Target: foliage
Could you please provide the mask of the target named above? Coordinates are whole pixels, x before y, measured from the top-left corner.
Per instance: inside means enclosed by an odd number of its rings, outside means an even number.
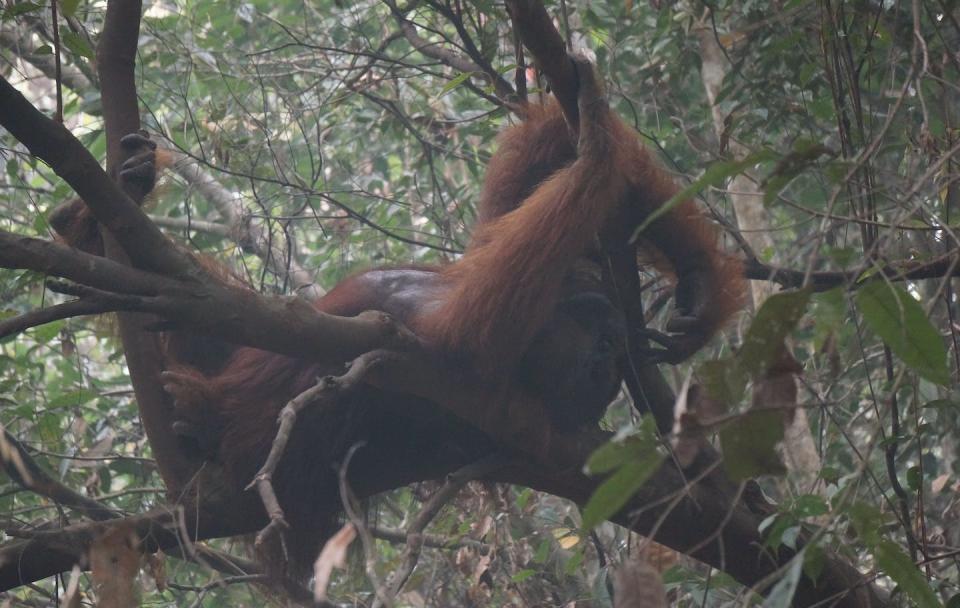
[[[696,358],[697,379],[733,408],[721,412],[721,439],[743,477],[784,470],[774,445],[782,433],[779,417],[751,409],[746,396],[784,335],[803,370],[797,401],[805,410],[818,464],[811,482],[795,470],[758,480],[779,505],[762,528],[769,548],[793,547],[803,530],[817,530],[814,540],[774,585],[768,604],[787,605],[800,572],[816,573],[824,550],[835,550],[869,570],[905,605],[957,605],[960,580],[955,558],[960,541],[960,489],[956,282],[939,276],[902,280],[889,270],[946,258],[956,264],[960,160],[957,156],[960,15],[954,2],[747,2],[688,2],[628,2],[566,2],[572,38],[595,51],[615,107],[694,195],[735,227],[727,183],[740,174],[758,187],[772,244],[754,252],[758,261],[816,278],[819,271],[847,272],[835,290],[824,284],[777,298]],[[177,239],[228,262],[266,293],[292,292],[291,266],[305,268],[326,288],[352,271],[375,264],[427,263],[448,259],[464,246],[483,171],[498,129],[512,119],[493,102],[489,81],[425,55],[404,37],[387,3],[165,0],[147,4],[141,35],[137,82],[147,128],[199,162],[245,210],[241,225],[261,228],[260,245],[208,227],[225,219],[201,188],[172,173],[164,179],[151,211]],[[469,487],[427,530],[445,545],[426,549],[401,598],[401,605],[561,605],[588,598],[604,606],[608,565],[629,551],[637,538],[610,524],[586,531],[618,508],[661,458],[662,447],[622,398],[604,423],[629,438],[591,460],[591,468],[614,473],[581,516],[572,504],[522,488]],[[0,420],[58,480],[125,512],[139,513],[164,500],[110,323],[78,317],[45,325],[0,343]],[[467,34],[481,59],[512,83],[517,59],[503,6],[485,0],[426,0],[406,15],[424,39],[460,53]],[[60,3],[65,122],[99,158],[105,151],[91,52],[102,24],[103,2]],[[53,108],[53,81],[44,72],[54,51],[47,3],[14,1],[2,10],[0,71],[46,110]],[[71,193],[63,183],[4,136],[0,182],[0,229],[48,236],[47,214]],[[212,573],[202,565],[168,559],[165,591],[143,590],[151,605],[259,606],[264,591],[246,584],[208,585]],[[679,606],[714,606],[765,601],[688,557],[664,567],[671,600]],[[0,320],[55,301],[38,274],[0,271]],[[5,528],[62,522],[62,511],[4,479],[0,503]],[[430,483],[392,491],[373,507],[380,532],[401,529],[429,496]],[[719,124],[704,90],[704,35],[722,43],[727,71],[716,99]],[[335,579],[329,595],[341,602],[368,601],[372,587],[361,564]],[[403,545],[378,539],[375,568],[382,577],[401,564]],[[57,581],[11,593],[12,602],[53,602]],[[276,245],[274,263],[263,262],[263,240]],[[662,328],[665,314],[654,306],[652,325]],[[669,287],[658,282],[651,303]],[[459,31],[449,15],[463,17]]]

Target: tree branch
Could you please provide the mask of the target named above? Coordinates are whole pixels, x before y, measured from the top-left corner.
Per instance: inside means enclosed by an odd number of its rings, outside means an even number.
[[[398,24],[404,36],[413,47],[425,56],[435,59],[465,74],[482,74],[492,83],[494,90],[501,99],[508,103],[516,98],[515,91],[509,82],[492,69],[485,69],[470,59],[440,46],[421,37],[417,32],[413,23],[407,19],[403,11],[391,0],[384,0]]]
[[[48,498],[54,502],[67,506],[96,521],[103,521],[118,517],[119,513],[99,502],[78,493],[51,477],[33,458],[21,443],[5,429],[0,426],[0,463],[13,481],[25,489]]]
[[[405,532],[405,547],[402,553],[400,566],[392,572],[386,584],[389,586],[388,597],[396,597],[400,592],[415,569],[425,542],[425,530],[442,508],[455,498],[468,482],[484,477],[503,467],[508,462],[504,457],[495,454],[465,466],[449,475],[443,484],[422,507]],[[372,604],[372,608],[378,608],[382,605],[378,596]]]
[[[579,87],[579,82],[575,67],[568,54],[564,41],[540,0],[507,0],[506,5],[520,39],[530,52],[534,59],[538,68],[543,72],[554,94],[570,124],[578,124],[577,92]]]
[[[109,305],[92,301],[75,300],[32,311],[4,320],[0,322],[0,339],[22,332],[28,329],[58,320],[82,316],[101,314],[112,310]]]
[[[892,281],[917,280],[936,278],[947,276],[960,276],[960,267],[958,263],[957,250],[953,250],[934,260],[923,262],[911,260],[886,264],[880,268],[875,280],[882,278]],[[744,262],[744,275],[750,279],[771,281],[787,288],[798,288],[804,285],[806,272],[766,264],[755,258],[747,258]],[[867,282],[861,281],[864,272],[836,271],[815,271],[810,273],[809,284],[815,291],[824,291],[841,286],[853,286]]]
[[[245,250],[253,253],[263,260],[278,274],[288,275],[296,291],[309,299],[319,299],[325,292],[315,281],[315,275],[304,268],[294,259],[286,260],[287,255],[277,240],[271,238],[268,232],[250,222],[237,198],[215,178],[203,169],[197,161],[188,155],[173,151],[174,161],[171,168],[208,200],[212,203],[226,223],[226,226],[209,223],[211,232],[215,231],[214,226],[220,226],[223,230],[220,234],[233,240]],[[172,226],[177,218],[163,218],[158,223],[162,225]]]
[[[161,314],[178,328],[188,328],[235,343],[247,344],[280,353],[323,361],[342,361],[379,348],[403,349],[417,340],[414,336],[384,313],[370,312],[353,317],[342,317],[321,313],[301,297],[265,297],[236,282],[230,283],[208,275],[175,279],[125,266],[116,262],[44,240],[16,235],[0,231],[0,267],[35,270],[77,282],[81,287],[58,289],[76,295],[91,297],[97,305],[114,310],[131,310]]]
[[[13,51],[19,57],[39,70],[47,77],[51,79],[55,78],[55,69],[53,56],[49,52],[42,54],[36,53],[39,48],[32,38],[31,28],[22,28],[18,30],[8,22],[0,25],[0,46]],[[74,66],[63,66],[61,74],[61,80],[69,89],[80,92],[90,89],[91,84],[89,80],[84,73]]]

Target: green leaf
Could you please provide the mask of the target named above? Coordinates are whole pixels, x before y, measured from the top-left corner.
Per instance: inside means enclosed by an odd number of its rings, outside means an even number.
[[[738,174],[759,163],[777,159],[777,155],[771,151],[761,151],[750,155],[739,161],[720,161],[713,164],[705,171],[703,175],[688,186],[681,190],[651,213],[647,217],[632,235],[630,241],[633,242],[639,237],[640,233],[658,219],[683,202],[695,196],[707,188],[718,185]]]
[[[597,488],[583,509],[583,525],[585,529],[590,529],[609,518],[620,510],[656,470],[663,460],[663,456],[657,451],[651,451],[642,459],[626,463]]]
[[[776,445],[784,438],[783,414],[780,410],[754,409],[743,414],[741,418],[734,423],[725,426],[719,434],[723,451],[725,468],[730,476],[736,481],[745,480],[766,474],[781,475],[785,473],[785,468],[776,449]]]
[[[826,561],[825,553],[819,544],[809,544],[804,549],[804,563],[803,568],[804,572],[809,579],[816,582],[823,571]]]
[[[858,253],[855,248],[849,247],[824,247],[824,253],[834,262],[841,267],[847,267],[856,261]]]
[[[920,608],[937,608],[942,606],[937,597],[918,568],[900,546],[890,540],[881,540],[877,546],[874,555],[878,566],[897,583],[903,592]]]
[[[38,431],[42,441],[47,444],[52,445],[60,445],[56,443],[62,439],[61,426],[61,417],[51,412],[47,412],[40,415],[38,419]]]
[[[100,488],[102,493],[106,493],[110,492],[113,477],[109,467],[103,467],[98,470],[98,475],[100,479]]]
[[[35,327],[31,329],[30,334],[39,344],[47,344],[57,337],[65,324],[65,320],[57,320],[41,325]]]
[[[828,339],[840,331],[846,317],[847,301],[842,288],[835,288],[830,290],[812,295],[810,316],[814,323],[814,347],[818,350],[822,350]]]
[[[532,569],[523,569],[518,572],[511,577],[511,580],[516,583],[522,582],[537,573]]]
[[[744,395],[747,383],[747,376],[743,372],[736,358],[731,358],[703,362],[697,369],[697,375],[700,379],[702,386],[710,397],[730,406],[737,404],[741,401]]]
[[[913,491],[917,491],[922,486],[923,480],[920,468],[919,466],[912,466],[907,469],[906,479],[910,490]]]
[[[82,37],[74,32],[67,31],[63,33],[61,38],[65,47],[75,54],[93,60],[94,56],[94,52],[86,40]]]
[[[563,567],[564,573],[568,575],[572,575],[582,565],[584,558],[583,550],[576,550],[573,554],[566,562]]]
[[[820,476],[826,483],[837,485],[842,475],[839,469],[833,466],[826,465],[821,469]]]
[[[643,417],[637,430],[634,434],[624,438],[615,438],[595,450],[586,463],[585,470],[588,474],[593,475],[611,472],[617,468],[631,461],[641,460],[646,458],[651,451],[656,451],[660,444],[656,434],[655,422],[652,416],[647,415]]]
[[[835,110],[833,100],[827,95],[819,95],[810,100],[807,105],[814,117],[824,121],[832,121],[835,117]]]
[[[48,403],[48,407],[51,409],[69,406],[81,405],[89,402],[97,397],[97,393],[88,389],[78,389],[63,393],[52,398]]]
[[[789,531],[797,528],[797,519],[785,513],[775,515],[770,516],[763,521],[758,529],[763,535],[763,543],[765,547],[776,550],[779,546],[787,544],[785,537],[789,535]]]
[[[142,471],[142,465],[135,460],[120,458],[111,462],[109,468],[119,475],[138,476]]]
[[[763,199],[764,205],[769,205],[783,189],[797,176],[817,161],[820,156],[833,154],[830,149],[815,141],[801,139],[795,142],[792,151],[781,159],[771,173],[766,179],[764,185],[764,195]]]
[[[813,517],[818,517],[829,512],[829,509],[822,496],[807,494],[798,497],[795,501],[793,512],[798,518]]]
[[[793,330],[806,311],[811,293],[808,289],[777,293],[766,299],[758,311],[747,332],[742,346],[737,356],[743,369],[749,370],[755,374],[760,374],[768,370],[781,354],[784,340]]]
[[[66,17],[71,17],[75,16],[81,0],[61,0],[59,3],[61,7],[61,13]]]
[[[624,440],[613,440],[601,446],[591,455],[586,464],[585,469],[588,474],[593,475],[611,472],[633,460],[640,459],[650,451],[650,446],[635,438],[628,438]]]
[[[5,20],[31,12],[37,11],[43,8],[41,5],[30,1],[20,2],[6,8],[3,13],[2,19]]]
[[[855,301],[868,326],[887,343],[893,352],[910,368],[924,378],[941,385],[948,385],[950,378],[947,362],[947,353],[942,339],[928,319],[919,303],[905,291],[884,281],[872,281],[863,286],[856,294]]]
[[[472,72],[462,72],[449,81],[441,90],[437,97],[438,98],[442,97],[471,77]]]
[[[528,488],[524,488],[519,490],[516,497],[514,501],[518,509],[522,511],[526,508],[526,506],[533,495],[533,491]]]
[[[546,562],[549,556],[550,543],[547,539],[543,539],[539,545],[533,557],[532,561],[538,564],[542,564]]]
[[[32,223],[32,227],[36,234],[49,234],[50,229],[45,215],[41,213],[42,214],[37,214]]]
[[[850,506],[847,511],[851,522],[857,533],[866,544],[871,547],[875,547],[880,541],[879,532],[885,525],[887,521],[882,511],[873,506],[861,502]]]

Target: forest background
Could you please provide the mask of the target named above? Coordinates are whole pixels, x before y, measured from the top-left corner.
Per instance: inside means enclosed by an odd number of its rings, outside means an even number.
[[[630,480],[581,505],[524,487],[456,478],[401,487],[378,497],[363,525],[373,543],[329,582],[328,598],[340,604],[387,601],[410,606],[611,605],[623,569],[675,606],[788,605],[801,577],[817,578],[834,559],[856,566],[895,605],[960,606],[960,476],[956,382],[960,369],[955,278],[960,260],[955,220],[960,196],[960,7],[947,0],[903,2],[622,2],[547,3],[546,8],[569,46],[590,53],[607,81],[611,105],[723,228],[725,246],[745,259],[752,307],[690,362],[660,369],[681,403],[690,379],[710,385],[751,363],[750,336],[786,343],[798,363],[787,390],[770,386],[753,367],[727,396],[729,409],[700,411],[697,421],[726,456],[724,473],[769,497],[770,513],[754,521],[765,551],[794,558],[750,582],[658,545],[612,522],[587,527],[613,515],[653,471],[643,462],[618,455],[608,469]],[[232,266],[262,293],[315,296],[355,270],[376,265],[442,262],[454,258],[466,244],[485,165],[500,129],[515,120],[504,104],[519,95],[540,96],[545,84],[519,53],[514,25],[501,4],[483,1],[359,2],[197,2],[146,2],[137,44],[136,85],[143,126],[177,157],[147,211],[174,240]],[[95,541],[80,535],[54,537],[60,527],[93,518],[88,504],[58,492],[68,489],[121,515],[152,513],[167,495],[137,410],[119,341],[109,324],[91,317],[58,319],[21,331],[23,315],[61,301],[40,273],[0,269],[0,421],[8,433],[0,510],[8,550],[24,539],[85,553]],[[55,31],[49,3],[5,2],[0,25],[0,74],[48,116],[57,116],[98,160],[108,155],[95,50],[104,24],[104,2],[57,2]],[[231,566],[182,548],[130,562],[130,581],[145,605],[254,605],[282,595],[247,556],[244,542],[212,540],[210,556],[234,555]],[[3,132],[0,229],[14,235],[49,237],[48,213],[73,194],[69,185]],[[90,600],[105,592],[77,570],[4,593],[13,605],[48,605],[63,595]],[[625,391],[602,424],[641,443],[653,435]],[[648,325],[661,328],[669,314],[670,281],[642,275]],[[30,485],[10,462],[19,445],[25,459],[46,471],[52,486]],[[3,241],[0,266],[17,267]],[[0,579],[16,563],[0,558]],[[423,549],[411,550],[413,534],[422,534]],[[777,413],[758,416],[751,402]]]

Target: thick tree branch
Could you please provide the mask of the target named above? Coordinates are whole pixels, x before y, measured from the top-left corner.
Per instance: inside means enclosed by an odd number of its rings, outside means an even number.
[[[119,333],[144,429],[170,497],[181,495],[190,484],[212,485],[196,473],[207,471],[194,456],[184,453],[172,429],[174,406],[172,398],[164,389],[160,379],[164,358],[159,341],[144,329],[158,321],[153,317],[130,313],[122,313],[117,315]],[[109,0],[97,49],[97,70],[101,86],[101,99],[107,148],[107,172],[116,181],[119,169],[131,151],[122,147],[121,138],[140,129],[140,120],[135,78],[135,65],[142,7],[141,0]],[[164,258],[174,258],[172,264],[144,266],[142,253],[132,250],[129,243],[107,225],[108,231],[101,230],[106,257],[119,262],[181,276],[188,270],[197,270],[191,262],[183,262],[169,241],[161,238],[149,244],[149,248],[158,247]],[[160,233],[159,229],[148,220],[139,208],[148,191],[131,183],[124,183],[126,192],[135,202],[136,220],[150,225],[145,231]],[[78,192],[104,226],[104,221],[89,198]]]
[[[128,267],[108,259],[90,255],[60,244],[0,231],[0,267],[35,270],[74,281],[88,289],[66,290],[74,295],[93,295],[92,289],[97,290],[95,303],[111,310],[134,310],[161,314],[177,327],[193,329],[235,343],[242,343],[285,354],[322,361],[345,361],[377,348],[403,349],[417,340],[412,335],[383,313],[372,312],[353,317],[341,317],[320,313],[303,298],[262,296],[240,284],[226,282],[204,274],[178,280]]]
[[[667,461],[614,520],[644,535],[656,530],[653,540],[681,551],[699,547],[693,555],[748,584],[757,583],[789,561],[794,554],[782,546],[775,555],[766,551],[757,527],[767,513],[754,513],[742,504],[731,504],[738,490],[716,472],[703,475],[695,484],[688,481],[712,465],[703,458],[683,472]],[[597,431],[568,436],[555,443],[549,457],[556,459],[553,466],[521,459],[488,475],[487,480],[520,484],[571,499],[582,506],[602,480],[587,477],[580,472],[581,464],[591,452],[611,438],[609,434]],[[0,589],[6,589],[70,569],[88,542],[97,536],[101,524],[83,524],[35,536],[31,541],[11,543],[0,548]],[[829,556],[823,573],[815,585],[804,579],[799,585],[797,603],[804,606],[834,595],[841,599],[834,605],[849,608],[882,605],[869,587],[857,587],[862,578],[851,566]],[[181,529],[169,511],[163,510],[118,520],[138,531],[146,551],[170,547],[186,541],[179,536]],[[229,518],[230,524],[219,514],[201,512],[194,529],[194,519],[187,518],[188,530],[194,540],[249,533],[262,526],[263,518]],[[410,480],[436,478],[438,464],[449,473],[470,463],[472,458],[438,463],[428,456],[420,461],[405,463]],[[360,499],[394,486],[396,480],[379,479],[366,470],[352,470],[351,479],[367,479],[367,483],[353,485]],[[448,438],[452,441],[467,440],[462,430],[452,427]],[[704,546],[703,538],[714,539]]]
[[[88,254],[61,244],[41,239],[0,231],[0,267],[31,270],[63,278],[96,288],[118,293],[143,295],[154,294],[176,283],[164,277],[136,270],[108,259]]]
[[[566,46],[549,15],[540,0],[507,0],[506,4],[520,39],[530,52],[539,68],[543,73],[570,124],[577,124],[579,113],[577,105],[577,94],[579,82],[575,68],[567,53]]]

